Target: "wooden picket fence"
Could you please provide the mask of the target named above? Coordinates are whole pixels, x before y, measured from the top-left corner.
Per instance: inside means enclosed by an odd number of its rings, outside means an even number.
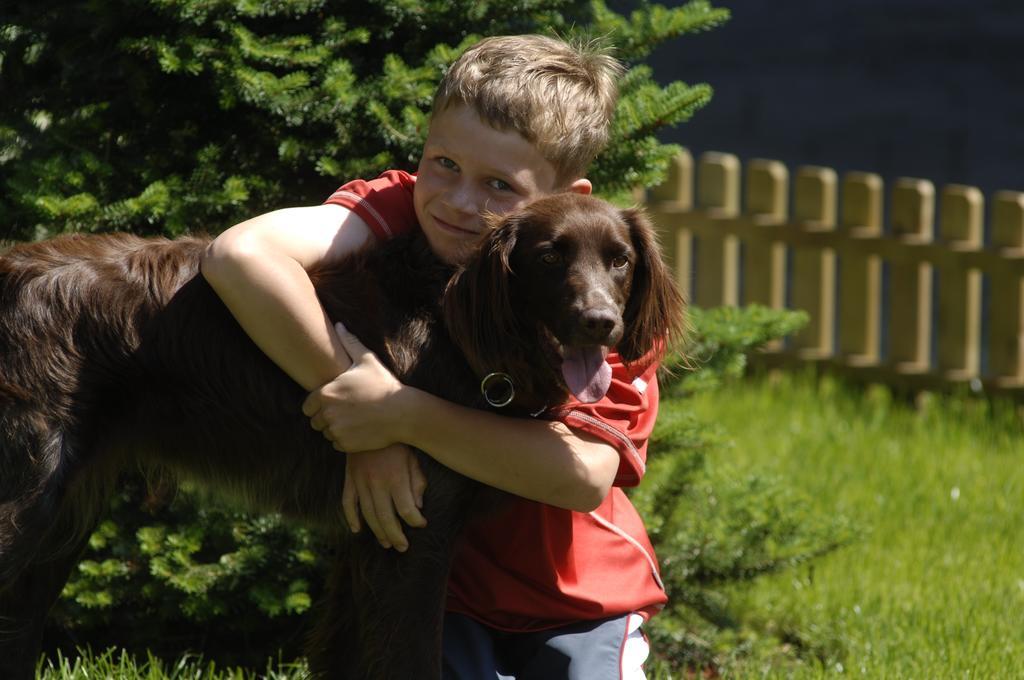
[[[984,221],[984,196],[975,186],[947,185],[939,195],[936,221],[936,189],[928,180],[901,178],[888,189],[888,211],[883,210],[884,185],[878,174],[849,172],[839,181],[833,168],[800,166],[794,174],[790,206],[790,172],[781,161],[749,160],[744,169],[735,155],[709,152],[701,156],[697,169],[688,151],[674,159],[667,181],[648,193],[647,204],[686,299],[701,307],[758,303],[775,308],[806,309],[811,323],[796,336],[767,348],[768,362],[820,362],[871,380],[914,388],[928,389],[964,382],[974,390],[1024,392],[1024,193],[1002,191],[992,196],[987,233]]]

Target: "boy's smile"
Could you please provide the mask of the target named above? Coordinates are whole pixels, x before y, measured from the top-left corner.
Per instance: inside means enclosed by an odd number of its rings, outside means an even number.
[[[556,191],[556,171],[550,162],[518,132],[498,130],[485,122],[468,106],[456,104],[434,114],[420,163],[414,193],[414,206],[417,218],[433,251],[443,260],[450,263],[460,262],[468,248],[476,244],[486,228],[480,213],[489,212],[503,214]],[[569,188],[575,190],[589,192],[589,182],[578,180]]]

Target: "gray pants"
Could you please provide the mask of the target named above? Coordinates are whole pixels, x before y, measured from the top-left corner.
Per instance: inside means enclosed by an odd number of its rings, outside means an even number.
[[[630,632],[628,628],[629,615],[608,619],[581,622],[560,628],[528,633],[511,633],[490,628],[463,615],[448,613],[445,620],[443,645],[444,659],[443,680],[619,680],[622,676],[623,651]]]

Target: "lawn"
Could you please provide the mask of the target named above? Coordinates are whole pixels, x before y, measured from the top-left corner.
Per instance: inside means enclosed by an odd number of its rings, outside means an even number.
[[[307,670],[304,664],[277,663],[269,660],[265,670],[259,672],[234,668],[223,668],[199,658],[183,657],[171,663],[154,658],[140,659],[131,657],[126,652],[111,649],[100,653],[87,652],[76,658],[66,658],[60,655],[53,659],[46,661],[37,676],[41,680],[256,680],[299,680],[306,676]]]
[[[698,396],[687,404],[701,419],[717,422],[732,443],[716,452],[709,464],[722,473],[755,469],[778,475],[809,496],[819,513],[842,513],[863,531],[856,542],[807,566],[771,576],[731,595],[741,611],[754,612],[761,625],[800,645],[831,651],[825,662],[787,669],[786,677],[959,678],[1015,678],[1024,676],[1024,460],[1021,422],[1012,407],[968,399],[918,398],[916,405],[894,400],[886,389],[850,390],[831,380],[784,374],[734,385]],[[731,677],[773,676],[756,662],[738,666]]]
[[[762,578],[730,593],[733,605],[756,630],[784,639],[792,652],[781,656],[733,655],[723,669],[723,677],[1024,678],[1024,463],[1021,422],[1015,409],[975,399],[921,398],[913,405],[893,398],[885,388],[849,389],[832,380],[780,373],[767,378],[746,380],[679,402],[666,402],[665,409],[688,409],[719,428],[726,444],[713,451],[708,462],[716,476],[759,471],[786,480],[820,512],[843,514],[860,530],[853,543],[808,565]],[[242,678],[242,674],[187,662],[159,665],[123,664],[115,657],[73,671],[70,665],[41,674],[48,680],[97,677],[214,680]],[[275,678],[301,677],[298,671],[283,669],[263,675]],[[667,680],[667,674],[654,665],[651,680]]]

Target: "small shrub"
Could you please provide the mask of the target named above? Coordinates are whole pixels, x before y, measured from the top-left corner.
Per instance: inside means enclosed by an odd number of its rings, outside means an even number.
[[[126,479],[119,494],[114,498],[110,514],[92,534],[86,553],[66,586],[53,614],[53,621],[71,634],[64,642],[65,646],[87,642],[99,648],[114,644],[137,651],[149,649],[166,656],[190,651],[203,653],[220,662],[262,665],[268,654],[280,649],[289,659],[301,646],[304,617],[322,588],[326,549],[309,530],[289,525],[277,515],[253,515],[226,508],[186,488],[169,499],[160,500],[141,479]]]
[[[757,307],[691,310],[692,333],[688,344],[672,362],[677,366],[674,377],[667,380],[667,393],[676,396],[664,402],[650,446],[648,468],[643,482],[630,496],[644,518],[661,562],[662,574],[670,600],[667,610],[653,620],[649,630],[655,652],[672,670],[722,667],[730,655],[777,655],[784,649],[813,653],[755,628],[743,615],[730,609],[727,590],[764,574],[805,563],[850,541],[855,534],[847,519],[815,515],[807,499],[794,491],[783,479],[720,464],[712,472],[706,464],[708,455],[727,454],[728,443],[712,423],[700,422],[687,410],[686,396],[698,390],[707,390],[744,373],[748,356],[767,342],[799,329],[807,320],[802,312],[775,311]]]

